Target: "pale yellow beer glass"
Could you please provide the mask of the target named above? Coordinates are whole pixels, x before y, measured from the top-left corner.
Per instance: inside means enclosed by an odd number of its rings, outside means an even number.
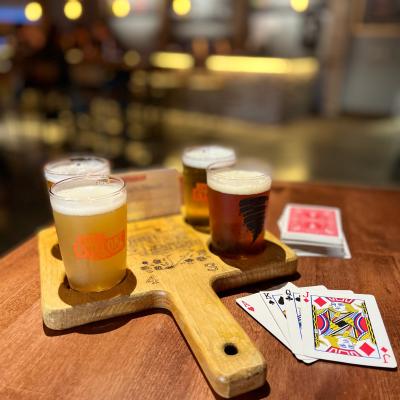
[[[126,241],[127,219],[126,192],[124,181],[119,178],[104,176],[87,176],[70,178],[59,182],[53,185],[50,190],[50,199],[61,253],[70,287],[78,291],[89,292],[106,290],[116,285],[124,278],[126,271]]]
[[[216,162],[224,162],[228,165],[233,164],[236,160],[236,155],[233,149],[214,145],[202,146],[192,147],[185,149],[182,156],[183,172],[183,189],[185,216],[185,221],[194,226],[204,227],[209,225],[209,213],[207,193],[207,181],[206,170],[208,166]]]
[[[108,160],[103,158],[89,155],[83,155],[81,156],[77,155],[66,158],[50,162],[45,165],[44,170],[45,177],[48,189],[50,189],[52,185],[62,180],[73,177],[92,174],[93,175],[110,175],[110,164]]]

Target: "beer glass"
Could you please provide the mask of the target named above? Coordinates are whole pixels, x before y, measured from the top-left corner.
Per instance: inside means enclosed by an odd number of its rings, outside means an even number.
[[[86,156],[75,156],[47,163],[44,168],[44,172],[48,189],[50,189],[53,184],[62,180],[76,176],[91,174],[98,175],[110,175],[110,165],[109,161],[103,158],[88,155]]]
[[[116,285],[124,278],[126,271],[126,240],[127,218],[126,193],[125,185],[123,179],[106,176],[84,176],[66,179],[55,184],[50,188],[50,199],[61,253],[70,287],[79,291],[89,292],[106,290]]]
[[[194,226],[205,227],[209,225],[209,215],[207,195],[207,186],[206,169],[209,165],[220,161],[228,164],[233,164],[236,160],[236,156],[233,149],[220,146],[213,145],[211,146],[203,146],[193,147],[185,149],[182,157],[183,171],[183,182],[184,186],[183,190],[186,222]]]
[[[207,170],[208,195],[210,215],[211,241],[212,250],[222,256],[237,258],[259,253],[263,251],[265,246],[264,238],[266,217],[271,181],[270,177],[263,172],[255,170],[245,170],[235,166],[229,168],[219,162],[210,166]]]

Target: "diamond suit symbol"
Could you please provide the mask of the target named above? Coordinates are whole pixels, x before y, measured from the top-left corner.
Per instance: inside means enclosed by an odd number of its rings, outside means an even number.
[[[315,303],[321,307],[325,304],[326,304],[326,302],[323,298],[319,297],[315,300]]]
[[[364,343],[361,347],[360,345],[360,350],[362,350],[367,356],[371,356],[369,355],[372,354],[375,350],[375,349],[366,343]]]

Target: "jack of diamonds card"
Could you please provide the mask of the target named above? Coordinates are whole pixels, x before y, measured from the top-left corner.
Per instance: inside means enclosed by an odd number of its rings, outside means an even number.
[[[304,310],[303,322],[304,342],[304,354],[311,357],[340,362],[389,368],[395,368],[397,364],[374,296],[359,294],[337,298],[337,294],[322,293],[305,291],[302,297],[302,310]]]

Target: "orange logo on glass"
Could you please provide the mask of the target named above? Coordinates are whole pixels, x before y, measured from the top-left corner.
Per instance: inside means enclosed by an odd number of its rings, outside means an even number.
[[[114,256],[124,249],[126,242],[126,237],[125,230],[123,230],[114,236],[108,237],[102,233],[89,234],[85,235],[81,235],[77,237],[73,245],[73,250],[77,259],[84,259],[94,261],[103,260]]]
[[[192,198],[193,200],[199,202],[206,203],[208,202],[208,198],[207,193],[208,189],[207,184],[203,183],[196,183],[196,185],[192,190]]]

